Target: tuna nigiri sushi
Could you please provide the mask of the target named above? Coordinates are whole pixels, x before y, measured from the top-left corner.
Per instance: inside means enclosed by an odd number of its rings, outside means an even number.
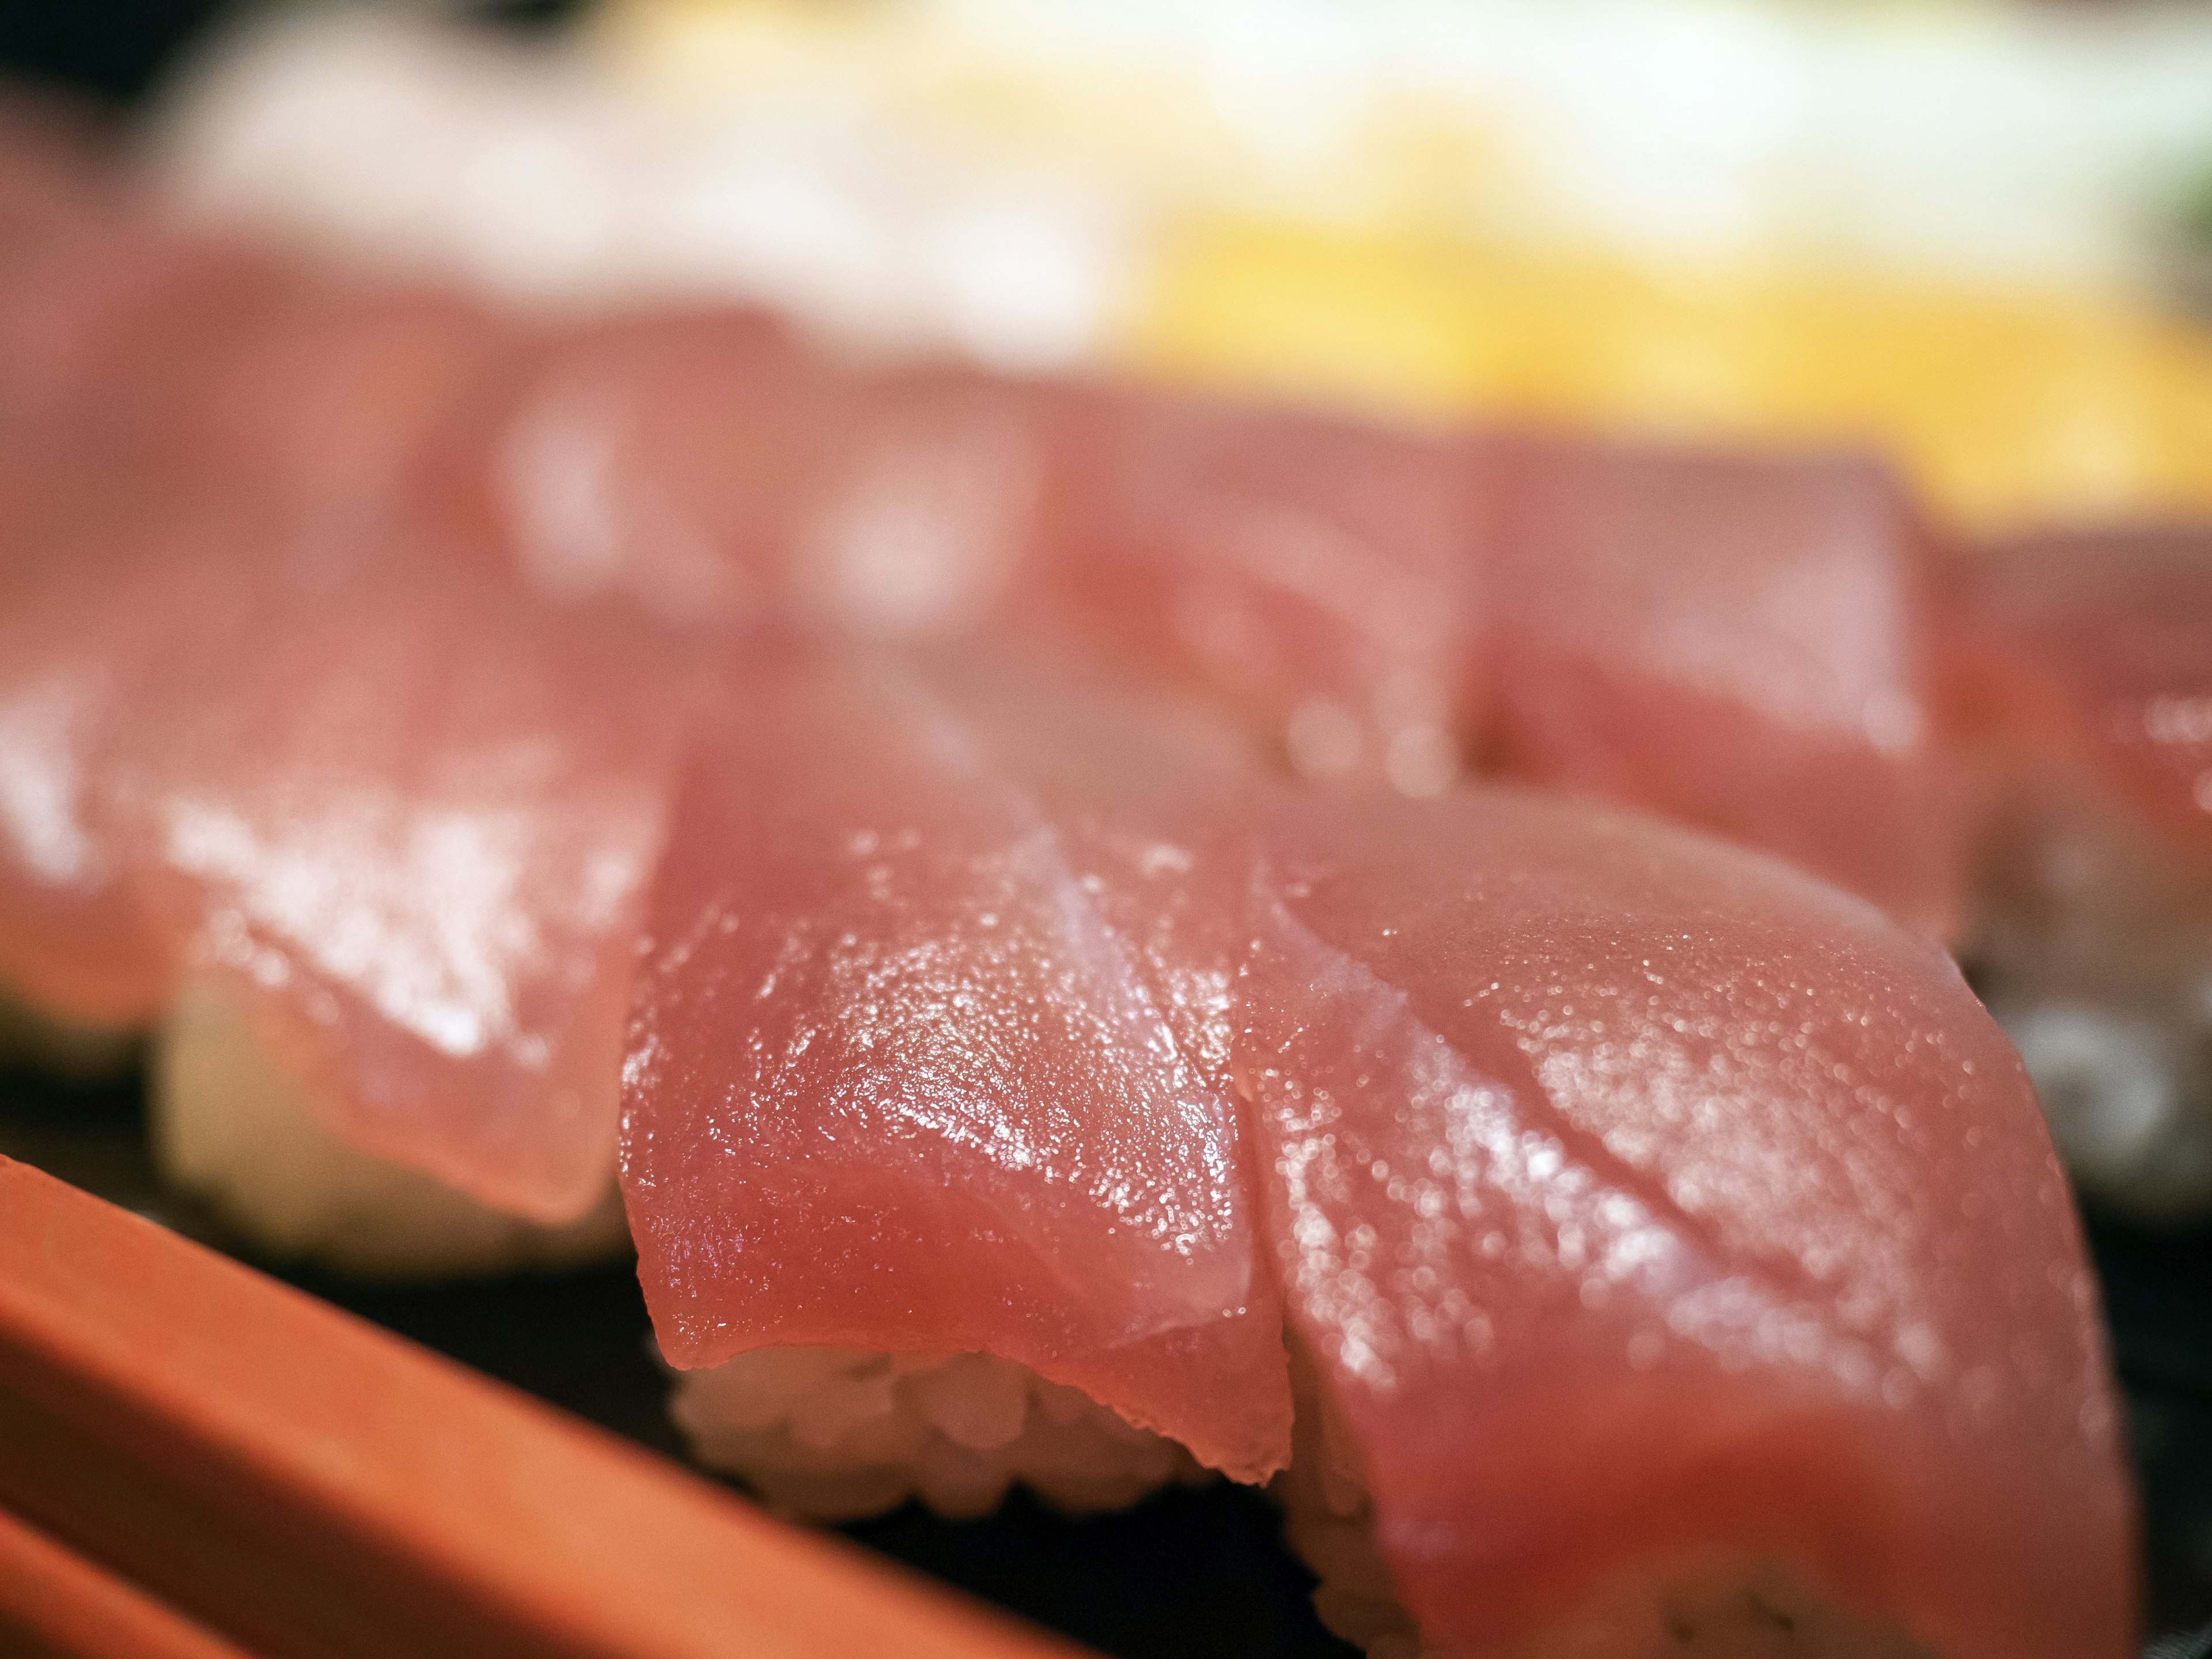
[[[190,975],[185,1018],[173,1029],[164,1069],[172,1150],[240,1140],[210,1115],[246,1110],[252,1091],[192,1086],[209,1069],[192,1045],[258,1040],[248,1073],[281,1066],[325,1127],[355,1146],[538,1225],[564,1228],[587,1216],[592,1238],[620,1239],[611,1200],[617,1073],[636,908],[657,856],[691,687],[684,658],[623,617],[548,611],[470,559],[434,549],[406,554],[373,542],[261,591],[250,624],[264,644],[251,658],[205,664],[148,711],[109,769],[106,793],[147,912]],[[191,1172],[231,1191],[252,1177],[194,1158]],[[368,1257],[357,1225],[326,1242]]]
[[[1508,793],[1461,793],[1425,810],[1385,801],[1291,799],[1272,813],[1237,1006],[1235,1057],[1297,1348],[1310,1378],[1291,1483],[1293,1535],[1322,1574],[1322,1611],[1378,1652],[1478,1656],[1789,1655],[2119,1659],[2133,1638],[2130,1512],[2090,1280],[2064,1184],[2018,1061],[1946,957],[1858,902],[1768,860],[1614,814]]]
[[[1249,1479],[1281,1455],[1253,1434],[1281,1421],[1265,1273],[1278,1273],[1305,1389],[1285,1494],[1334,1618],[1378,1650],[1468,1654],[2119,1655],[2131,1632],[2130,1519],[2092,1289],[2063,1183],[2018,1061],[1939,949],[1780,862],[1589,806],[1464,792],[1430,806],[1268,786],[1244,755],[1137,701],[972,660],[921,667],[845,659],[765,678],[688,788],[657,895],[625,1085],[624,1173],[649,1300],[671,1358],[697,1368],[678,1407],[701,1448],[790,1505],[841,1513],[915,1492],[957,1513],[989,1504],[1010,1474],[1077,1503],[1160,1478],[1099,1407]],[[1273,1249],[1249,1279],[1254,1189]]]
[[[1276,1297],[1259,1264],[1246,1158],[1224,1067],[1230,939],[1214,900],[1235,888],[1241,812],[1257,774],[1240,745],[1188,716],[982,662],[913,664],[849,656],[777,662],[746,678],[728,724],[695,758],[652,903],[624,1079],[623,1181],[662,1352],[688,1373],[677,1407],[699,1450],[799,1510],[836,1515],[885,1507],[914,1492],[952,1514],[994,1508],[1012,1477],[1073,1508],[1119,1504],[1197,1462],[1249,1481],[1267,1478],[1288,1456],[1289,1401]]]

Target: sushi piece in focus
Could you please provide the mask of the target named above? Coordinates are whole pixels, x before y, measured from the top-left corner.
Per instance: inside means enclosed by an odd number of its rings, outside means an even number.
[[[1736,459],[1565,442],[1508,441],[1495,464],[1497,522],[1491,540],[1492,759],[1508,775],[1639,808],[1770,851],[1874,902],[1906,925],[1947,942],[1964,921],[1962,826],[1937,713],[1935,656],[1925,622],[1926,538],[1898,484],[1877,465],[1844,459]]]
[[[732,715],[691,766],[651,906],[624,1080],[623,1182],[661,1352],[684,1373],[675,1408],[703,1460],[739,1471],[772,1501],[810,1515],[866,1514],[915,1495],[948,1515],[985,1513],[1016,1479],[1068,1509],[1117,1507],[1202,1465],[1261,1481],[1287,1457],[1290,1409],[1278,1302],[1259,1265],[1247,1162],[1224,1072],[1231,938],[1214,900],[1231,896],[1253,767],[1241,746],[1187,714],[1048,675],[1012,673],[986,653],[920,665],[851,653],[766,664],[731,697]]]
[[[1945,956],[1858,902],[1762,857],[1599,809],[1500,792],[1460,793],[1436,805],[1302,799],[1275,812],[1255,902],[1255,948],[1237,994],[1236,1060],[1307,1393],[1289,1486],[1291,1537],[1321,1573],[1323,1613],[1377,1652],[1478,1656],[1820,1655],[1907,1659],[2123,1659],[2133,1635],[2132,1521],[2092,1280],[2068,1193],[2019,1062]]]
[[[1959,699],[1978,749],[1984,797],[1978,853],[1983,921],[1967,951],[1990,1006],[2021,1048],[2069,1164],[2088,1192],[2150,1218],[2180,1218],[2212,1210],[2212,533],[2198,528],[2056,533],[1993,549],[1954,572]]]

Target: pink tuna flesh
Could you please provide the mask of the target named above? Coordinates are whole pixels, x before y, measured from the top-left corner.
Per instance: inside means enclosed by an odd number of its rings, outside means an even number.
[[[1459,770],[1462,727],[1478,714],[1470,636],[1478,606],[1475,507],[1488,477],[1471,451],[1421,436],[1252,405],[1212,404],[1155,395],[1097,393],[1085,401],[1060,447],[1041,550],[1024,574],[1061,621],[1139,661],[1224,694],[1265,724],[1300,775],[1323,779],[1360,777],[1418,796],[1437,793]]]
[[[1250,763],[1237,749],[1180,716],[1146,719],[1139,703],[969,665],[930,669],[854,656],[769,665],[746,681],[732,718],[691,768],[653,900],[624,1081],[623,1184],[662,1351],[685,1369],[772,1344],[997,1353],[1085,1394],[1241,1480],[1261,1480],[1286,1459],[1290,1410],[1278,1304],[1257,1261],[1246,1165],[1224,1083],[1227,939],[1201,899],[1234,893],[1231,861]]]
[[[144,711],[109,780],[116,815],[131,833],[150,907],[179,951],[223,980],[343,1139],[520,1215],[550,1223],[574,1218],[603,1195],[612,1176],[618,1069],[637,907],[659,843],[688,689],[665,644],[607,617],[551,612],[461,558],[369,545],[304,561],[253,596],[250,653],[207,665],[160,709]]]
[[[2212,863],[2212,529],[2124,531],[2053,535],[1989,551],[1955,571],[1956,623],[1980,721],[2051,750],[2069,750],[2126,805],[2167,832],[2196,842]]]
[[[152,436],[163,459],[195,483],[234,490],[313,517],[355,516],[392,507],[413,489],[462,412],[522,349],[523,332],[459,295],[434,288],[358,286],[330,280],[318,283],[246,328],[204,384],[167,410]]]
[[[939,367],[866,370],[748,319],[681,316],[586,337],[553,356],[507,413],[484,464],[495,532],[538,586],[556,593],[623,592],[663,617],[711,624],[775,623],[874,638],[921,639],[1010,624],[1068,636],[1088,652],[1114,651],[1225,698],[1271,727],[1304,769],[1325,776],[1357,772],[1431,793],[1457,769],[1457,724],[1468,714],[1471,465],[1462,451],[1429,440],[1272,410],[1107,393]]]
[[[1921,595],[1921,537],[1899,490],[1879,469],[1839,461],[1737,460],[1532,441],[1502,447],[1492,574],[1496,757],[1505,772],[1526,781],[1633,805],[1778,854],[1873,901],[1912,927],[1946,939],[1962,920],[1958,823],[1933,714]]]
[[[33,503],[31,480],[12,477],[0,487],[15,509],[0,536],[0,985],[53,1015],[93,1025],[137,1025],[161,1012],[173,976],[173,955],[144,917],[129,878],[129,859],[101,803],[101,785],[118,743],[144,714],[171,698],[196,661],[235,653],[253,579],[236,548],[242,520],[136,497],[109,477],[79,469],[48,468],[36,482],[41,499]]]
[[[1310,1354],[1364,1468],[1380,1547],[1405,1602],[1448,1652],[1510,1655],[1627,1574],[1716,1558],[1779,1559],[1824,1594],[1953,1659],[2121,1659],[2132,1630],[2130,1523],[2092,1283],[2065,1188],[2018,1061],[1945,957],[1860,903],[1764,858],[1573,803],[1478,792],[1424,807],[1382,800],[1291,803],[1270,826],[1274,866],[1255,889],[1257,948],[1239,994],[1237,1054],[1294,1332]]]
[[[70,429],[102,439],[136,434],[152,419],[204,392],[210,376],[254,325],[297,296],[307,279],[305,269],[264,249],[215,234],[185,234],[157,222],[144,210],[112,204],[48,225],[23,254],[0,264],[0,426],[15,422]]]
[[[99,130],[89,111],[58,100],[49,101],[18,85],[10,87],[0,107],[0,285],[8,283],[25,261],[36,257],[43,242],[70,221],[96,210],[108,185]]]
[[[1039,455],[1030,402],[1018,388],[953,370],[865,375],[798,343],[758,317],[732,315],[669,317],[586,333],[548,356],[489,433],[476,483],[488,532],[538,590],[558,596],[618,593],[665,621],[706,627],[793,626],[872,635],[921,635],[973,625],[995,598],[1006,568],[1024,544]]]

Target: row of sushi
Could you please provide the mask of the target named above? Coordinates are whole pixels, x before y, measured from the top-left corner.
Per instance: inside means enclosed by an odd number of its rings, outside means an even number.
[[[1377,775],[1416,794],[1440,788],[1465,763],[1627,802],[1783,854],[1956,945],[2031,1064],[2079,1178],[2100,1194],[2150,1213],[2199,1213],[2212,1199],[2212,562],[2203,532],[2147,527],[1944,550],[1881,471],[1844,460],[1755,461],[1492,438],[1439,441],[1285,415],[927,369],[878,372],[828,362],[756,320],[678,319],[535,334],[444,294],[338,285],[228,344],[214,319],[275,301],[280,262],[119,223],[53,250],[47,307],[17,311],[21,381],[106,386],[116,375],[65,361],[73,325],[52,303],[91,306],[144,253],[149,289],[170,261],[179,289],[234,287],[204,307],[170,293],[175,352],[239,359],[197,412],[190,362],[155,378],[173,406],[142,411],[243,486],[269,479],[276,443],[297,497],[361,495],[401,475],[409,443],[473,398],[458,494],[546,592],[622,592],[661,622],[696,628],[780,614],[878,635],[957,634],[990,619],[1058,623],[1230,696],[1276,734],[1302,773]]]
[[[174,225],[51,134],[11,131],[0,173],[0,964],[27,1040],[60,1055],[154,1023],[161,1155],[269,1243],[378,1270],[459,1271],[604,1253],[629,1237],[697,1449],[796,1511],[859,1514],[916,1494],[947,1514],[986,1510],[1015,1479],[1073,1508],[1115,1505],[1203,1468],[1279,1485],[1330,1620],[1378,1653],[2118,1656],[2133,1634],[2132,1520],[2081,1241],[2024,1071],[1942,947],[1972,938],[2030,1047],[2056,1053],[2090,1149],[2156,1203],[2188,1193],[2183,1041],[2203,1008],[2206,888],[2201,549],[2178,537],[1948,558],[1878,468],[1630,453],[1553,440],[1389,432],[1274,410],[832,356],[757,316],[679,312],[550,325]]]

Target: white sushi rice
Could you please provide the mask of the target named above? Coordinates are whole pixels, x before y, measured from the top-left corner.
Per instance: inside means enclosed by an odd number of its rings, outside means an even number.
[[[2191,1031],[2189,1021],[2166,1021],[2090,1002],[2056,999],[1996,1005],[1996,1014],[2018,1048],[2037,1090],[2061,1157],[2082,1188],[2144,1215],[2180,1218],[2197,1213],[2212,1198],[2212,1079],[2206,1076],[2204,1050],[2212,1033]],[[2212,979],[2202,989],[2212,996]]]
[[[736,1474],[772,1507],[810,1520],[843,1521],[881,1513],[914,1498],[946,1518],[976,1518],[994,1511],[1017,1481],[1061,1511],[1076,1514],[1124,1509],[1158,1488],[1209,1478],[1177,1443],[1132,1425],[1079,1389],[1049,1382],[1020,1364],[990,1353],[898,1353],[820,1346],[759,1348],[682,1377],[671,1409],[701,1462]]]
[[[1510,1648],[1482,1650],[1484,1659],[1644,1659],[1662,1653],[1673,1659],[1936,1659],[1928,1649],[1895,1630],[1871,1624],[1836,1605],[1785,1563],[1773,1557],[1732,1553],[1648,1563],[1616,1576],[1567,1616]],[[1288,1541],[1320,1580],[1314,1598],[1317,1613],[1330,1630],[1376,1659],[1443,1659],[1444,1650],[1428,1642],[1399,1599],[1373,1540],[1372,1503],[1356,1446],[1315,1382],[1311,1364],[1301,1356],[1292,1364],[1298,1399],[1292,1463],[1269,1489],[1285,1510]]]
[[[629,1249],[629,1235],[611,1170],[606,1198],[576,1222],[550,1227],[501,1212],[429,1176],[344,1145],[321,1125],[302,1085],[264,1044],[233,998],[210,979],[188,979],[158,1036],[152,1073],[151,1130],[155,1158],[166,1178],[205,1199],[253,1245],[274,1256],[307,1259],[344,1272],[380,1278],[445,1278],[562,1268],[617,1257]]]
[[[1285,1511],[1286,1540],[1319,1580],[1313,1595],[1316,1613],[1328,1630],[1377,1659],[1420,1659],[1434,1651],[1422,1642],[1416,1622],[1402,1604],[1373,1540],[1371,1498],[1356,1447],[1318,1386],[1310,1364],[1293,1346],[1292,1376],[1297,1401],[1291,1462],[1268,1488]]]

